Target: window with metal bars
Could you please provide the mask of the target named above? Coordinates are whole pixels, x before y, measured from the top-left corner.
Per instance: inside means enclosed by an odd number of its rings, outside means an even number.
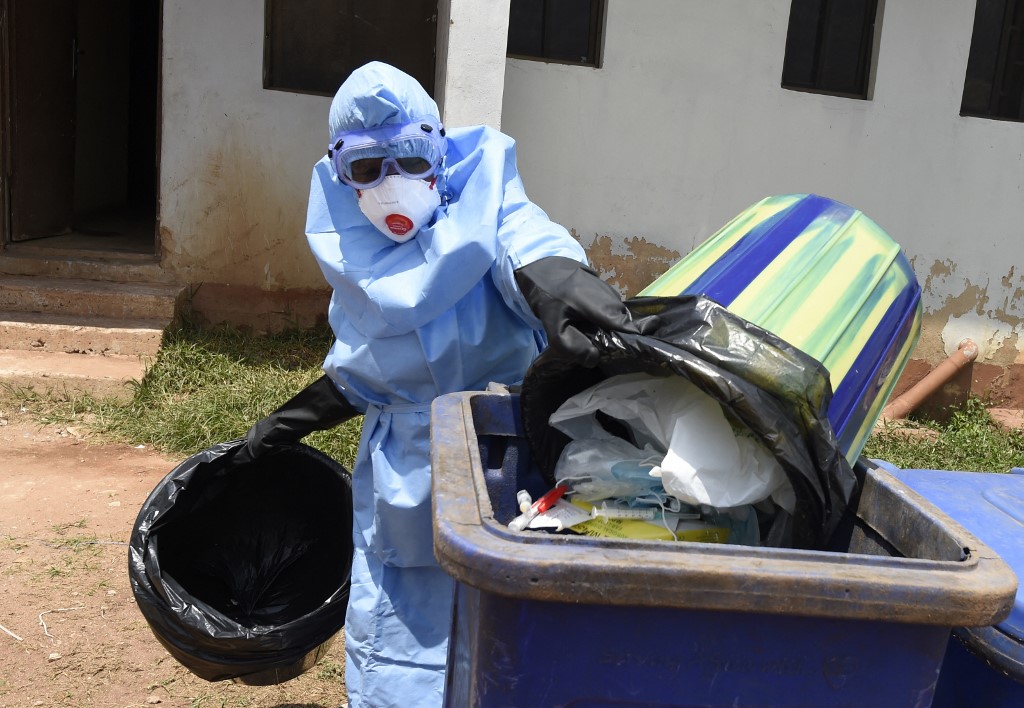
[[[867,98],[874,44],[875,24],[878,0],[794,0],[791,4],[781,84],[783,88],[861,99]]]
[[[511,0],[507,52],[508,57],[531,59],[599,67],[605,8],[605,0]]]
[[[974,25],[961,106],[961,115],[1018,121],[1024,122],[1024,0],[977,0]]]

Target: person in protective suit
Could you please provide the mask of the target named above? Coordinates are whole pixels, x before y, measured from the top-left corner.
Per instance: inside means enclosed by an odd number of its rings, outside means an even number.
[[[336,338],[325,360],[324,376],[250,429],[243,453],[253,458],[315,430],[330,428],[358,414],[365,415],[353,477],[355,553],[345,630],[347,691],[351,706],[441,705],[454,581],[435,562],[432,541],[430,445],[430,408],[433,398],[449,392],[485,389],[490,382],[516,384],[546,344],[585,366],[594,366],[598,353],[585,334],[590,327],[636,331],[618,293],[588,268],[582,247],[528,198],[517,170],[514,140],[486,126],[445,130],[435,103],[413,77],[376,61],[354,71],[337,91],[329,111],[329,151],[313,168],[306,226],[307,241],[333,291],[328,318]]]

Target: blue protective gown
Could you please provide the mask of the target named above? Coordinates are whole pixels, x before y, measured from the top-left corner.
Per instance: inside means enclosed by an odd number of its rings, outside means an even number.
[[[448,152],[439,183],[448,200],[435,213],[433,222],[405,244],[396,244],[374,228],[358,209],[356,191],[338,181],[326,156],[313,169],[306,230],[310,247],[333,291],[328,317],[336,337],[323,368],[365,418],[353,476],[355,555],[346,628],[346,685],[351,706],[440,706],[443,694],[453,583],[435,562],[432,537],[430,446],[430,403],[438,394],[485,388],[489,382],[517,383],[544,343],[543,330],[516,286],[513,271],[548,255],[586,260],[581,246],[527,197],[517,171],[513,139],[487,127],[450,130]],[[414,79],[384,64],[373,63],[357,71],[340,89],[331,109],[331,130],[365,128],[437,114],[436,106]]]

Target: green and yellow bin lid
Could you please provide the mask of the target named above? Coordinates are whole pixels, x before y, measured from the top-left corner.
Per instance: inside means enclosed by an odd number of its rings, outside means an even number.
[[[911,354],[921,331],[921,288],[900,246],[860,210],[821,196],[806,194],[771,196],[745,210],[638,294],[644,296],[705,295],[739,316],[775,334],[824,364],[829,373],[833,394],[827,413],[842,451],[851,464],[856,460]]]

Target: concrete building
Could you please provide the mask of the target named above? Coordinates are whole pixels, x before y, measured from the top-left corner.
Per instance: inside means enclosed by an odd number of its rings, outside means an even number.
[[[1024,126],[1020,121],[961,114],[975,28],[975,3],[962,0],[878,0],[871,22],[861,97],[783,85],[791,0],[660,0],[592,2],[594,56],[578,62],[508,57],[509,1],[440,0],[426,6],[434,35],[432,87],[448,126],[489,123],[518,139],[520,167],[529,195],[577,236],[602,274],[626,294],[634,293],[746,207],[767,195],[810,192],[832,197],[864,211],[904,247],[924,290],[924,331],[915,356],[921,368],[936,364],[967,336],[980,344],[978,387],[1013,376],[1024,361]],[[179,0],[64,2],[76,25],[67,29],[25,0],[4,0],[12,30],[4,34],[4,222],[0,280],[37,294],[56,280],[163,285],[207,319],[271,328],[312,322],[326,311],[327,291],[302,235],[310,168],[326,149],[329,94],[268,88],[273,35],[285,26],[269,0],[226,0],[211,4]],[[101,214],[113,203],[132,206],[111,218],[75,221],[66,214]],[[52,73],[25,58],[31,49],[54,57]],[[67,82],[63,42],[74,41],[73,83]],[[149,95],[139,87],[149,60],[158,79]],[[0,310],[25,309],[9,295]],[[136,103],[151,94],[153,111]],[[74,173],[54,177],[69,161]],[[10,333],[0,349],[16,345]]]

